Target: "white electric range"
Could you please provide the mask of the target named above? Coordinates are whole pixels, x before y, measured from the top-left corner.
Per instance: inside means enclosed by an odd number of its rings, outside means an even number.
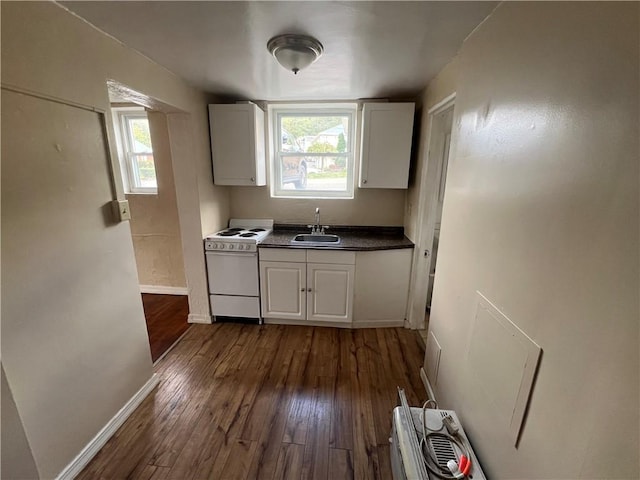
[[[206,237],[205,242],[205,249],[209,289],[211,312],[215,320],[221,320],[225,317],[244,318],[255,318],[261,323],[260,297],[259,290],[259,272],[257,250],[257,245],[273,231],[273,219],[231,219],[228,228]]]

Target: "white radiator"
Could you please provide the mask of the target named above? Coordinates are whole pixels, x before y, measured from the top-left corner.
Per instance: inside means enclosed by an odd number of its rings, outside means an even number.
[[[440,478],[427,469],[422,451],[420,447],[420,441],[422,437],[422,408],[411,407],[405,406],[397,406],[393,411],[392,426],[392,432],[390,440],[391,463],[394,480],[437,480]],[[428,431],[446,431],[443,425],[443,418],[448,415],[452,417],[459,430],[458,436],[461,441],[465,443],[469,451],[471,459],[471,467],[467,475],[459,478],[466,478],[476,480],[487,480],[473,451],[455,411],[449,410],[426,409],[426,422]],[[431,436],[427,440],[430,444],[435,462],[446,470],[448,460],[459,461],[463,451],[454,443],[440,436]]]

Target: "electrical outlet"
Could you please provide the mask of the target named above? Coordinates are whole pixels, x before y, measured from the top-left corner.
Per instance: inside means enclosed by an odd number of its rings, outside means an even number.
[[[113,203],[114,209],[117,213],[117,218],[119,221],[130,220],[131,218],[128,200],[115,200]]]

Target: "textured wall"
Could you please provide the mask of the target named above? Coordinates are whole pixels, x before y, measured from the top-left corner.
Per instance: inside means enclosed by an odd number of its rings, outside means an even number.
[[[54,478],[153,374],[137,277],[129,222],[110,224],[107,204],[113,197],[100,117],[96,113],[3,90],[2,119],[2,271],[2,361],[37,468],[43,478]],[[112,79],[162,101],[186,113],[169,113],[170,139],[191,314],[206,320],[209,310],[201,233],[225,224],[228,217],[228,190],[214,187],[211,182],[206,103],[211,100],[163,68],[98,31],[52,2],[2,2],[2,84],[103,110],[110,108],[106,80]]]
[[[457,92],[453,135],[430,328],[443,347],[436,389],[440,405],[458,410],[488,474],[494,478],[639,478],[639,417],[639,316],[638,185],[639,3],[505,2],[466,42],[448,72],[456,72],[446,83]],[[491,422],[498,417],[492,409],[473,402],[466,361],[475,310],[476,291],[480,291],[544,350],[520,444],[516,450],[506,427]],[[438,101],[428,90],[427,102]]]
[[[163,112],[148,112],[149,125],[153,143],[154,159],[158,184],[158,191],[156,195],[136,194],[127,194],[132,216],[130,223],[140,285],[172,287],[186,287],[180,230],[166,116]]]

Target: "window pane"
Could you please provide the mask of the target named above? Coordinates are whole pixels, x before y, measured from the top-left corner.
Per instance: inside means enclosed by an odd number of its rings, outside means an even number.
[[[136,176],[138,181],[136,187],[151,188],[157,188],[157,182],[155,169],[153,155],[147,154],[143,155],[133,155],[134,163],[134,167],[136,170]]]
[[[281,152],[315,152],[319,153],[330,152],[334,153],[347,151],[349,126],[349,115],[311,115],[289,114],[279,114],[279,148]]]
[[[282,181],[281,190],[304,190],[324,192],[346,192],[348,178],[347,173],[347,157],[328,154],[324,155],[311,157],[281,156],[281,163]]]
[[[331,113],[326,114],[318,113],[309,114],[299,113],[278,113],[278,160],[276,191],[287,191],[300,190],[299,194],[318,192],[327,192],[346,193],[351,190],[348,185],[350,180],[348,169],[351,164],[350,139],[349,139],[351,115]]]
[[[133,153],[143,153],[152,152],[152,148],[150,136],[148,120],[145,118],[137,118],[127,118],[128,125],[131,136],[131,146]]]

